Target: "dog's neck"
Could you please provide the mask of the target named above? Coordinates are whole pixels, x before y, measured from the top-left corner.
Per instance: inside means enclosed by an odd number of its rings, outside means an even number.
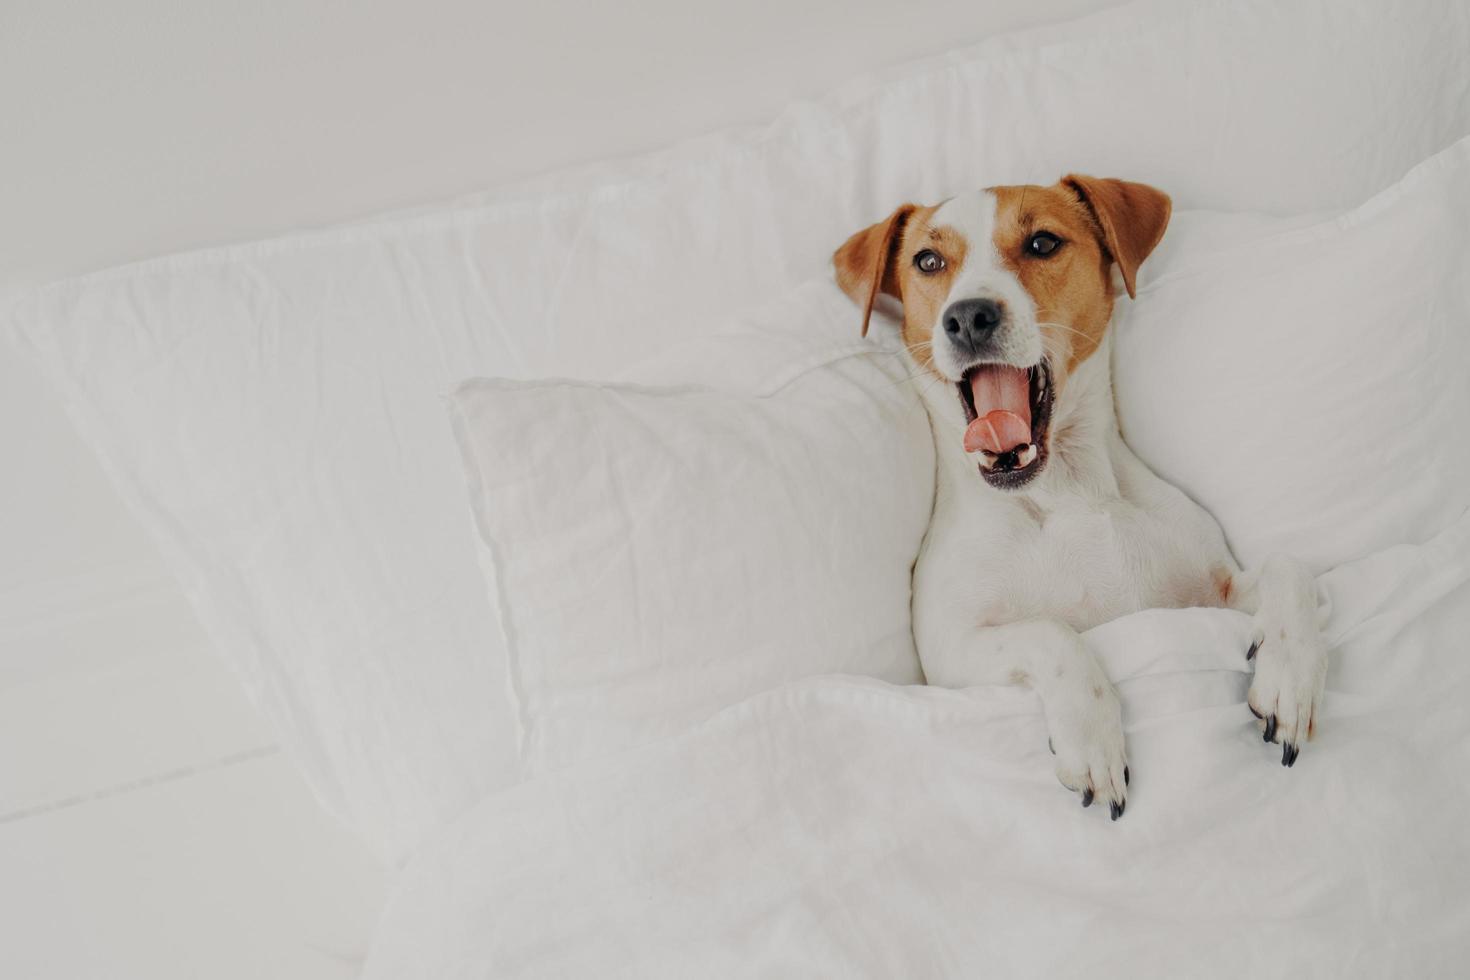
[[[964,417],[952,385],[929,385],[924,391],[936,437],[939,477],[946,493],[992,494],[1050,512],[1068,504],[1093,505],[1121,497],[1113,456],[1123,446],[1116,418],[1111,381],[1111,341],[1106,335],[1101,345],[1072,372],[1053,409],[1048,464],[1025,490],[1006,492],[988,487],[977,471],[976,457],[963,451]]]
[[[1121,495],[1114,467],[1114,450],[1121,443],[1111,381],[1111,340],[1106,335],[1100,347],[1076,367],[1058,398],[1051,427],[1050,460],[1047,467],[1023,494],[1031,496],[1035,503],[1042,504],[1061,495],[1093,501],[1117,498]]]

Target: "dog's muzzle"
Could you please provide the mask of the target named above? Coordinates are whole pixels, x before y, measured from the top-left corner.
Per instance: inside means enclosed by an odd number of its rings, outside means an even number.
[[[979,454],[979,471],[988,484],[999,489],[1016,490],[1028,484],[1045,466],[1048,453],[1047,438],[1054,394],[1050,365],[1044,360],[1029,368],[997,363],[983,363],[969,367],[957,387],[967,423],[963,445],[967,452]]]

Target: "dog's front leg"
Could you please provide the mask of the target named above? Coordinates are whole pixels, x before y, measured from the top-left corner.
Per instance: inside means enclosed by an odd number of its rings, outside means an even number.
[[[1017,684],[1031,687],[1040,697],[1048,729],[1050,747],[1056,758],[1056,774],[1063,785],[1081,794],[1084,808],[1096,800],[1108,803],[1114,821],[1125,811],[1129,778],[1119,697],[1099,662],[1076,631],[1051,619],[965,630],[919,650],[928,683],[955,688],[989,684]]]
[[[1256,665],[1248,697],[1248,705],[1259,720],[1265,741],[1282,743],[1282,765],[1293,766],[1303,742],[1313,737],[1323,695],[1328,663],[1328,650],[1321,632],[1323,611],[1319,609],[1314,581],[1308,570],[1297,560],[1278,555],[1268,558],[1258,569],[1234,575],[1229,605],[1254,616],[1256,627],[1254,642],[1246,656]]]

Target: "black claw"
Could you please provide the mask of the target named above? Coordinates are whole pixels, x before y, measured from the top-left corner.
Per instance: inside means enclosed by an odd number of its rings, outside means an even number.
[[[1247,703],[1248,708],[1253,715],[1258,719],[1262,719],[1264,716],[1251,705]]]
[[[1049,736],[1048,741],[1048,747],[1052,755],[1056,754],[1053,743],[1051,738]]]
[[[1277,717],[1273,714],[1267,718],[1265,730],[1263,734],[1263,740],[1268,743],[1275,741],[1277,728]]]
[[[1299,746],[1294,743],[1287,742],[1283,744],[1282,765],[1286,767],[1291,767],[1293,766],[1299,752]]]
[[[1110,810],[1111,820],[1116,821],[1123,814],[1123,805],[1118,802],[1112,802],[1110,805]]]
[[[1125,786],[1129,785],[1131,781],[1131,775],[1128,767],[1126,765],[1125,768],[1124,774],[1125,780]]]
[[[1094,790],[1090,787],[1083,792],[1081,804],[1084,808],[1090,807],[1094,799]]]
[[[1247,661],[1253,660],[1262,642],[1258,639],[1253,641],[1246,654]]]

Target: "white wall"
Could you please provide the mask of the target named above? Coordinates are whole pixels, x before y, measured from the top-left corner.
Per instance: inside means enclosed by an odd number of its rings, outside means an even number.
[[[512,2],[381,0],[126,0],[0,0],[0,285],[54,278],[183,248],[250,238],[448,197],[554,167],[644,150],[719,127],[764,122],[793,99],[814,97],[866,69],[1117,3],[1113,0],[732,0],[716,4],[691,0],[523,0]],[[79,588],[118,567],[130,581],[162,574],[156,561],[43,389],[8,349],[0,346],[0,624],[45,594]]]

